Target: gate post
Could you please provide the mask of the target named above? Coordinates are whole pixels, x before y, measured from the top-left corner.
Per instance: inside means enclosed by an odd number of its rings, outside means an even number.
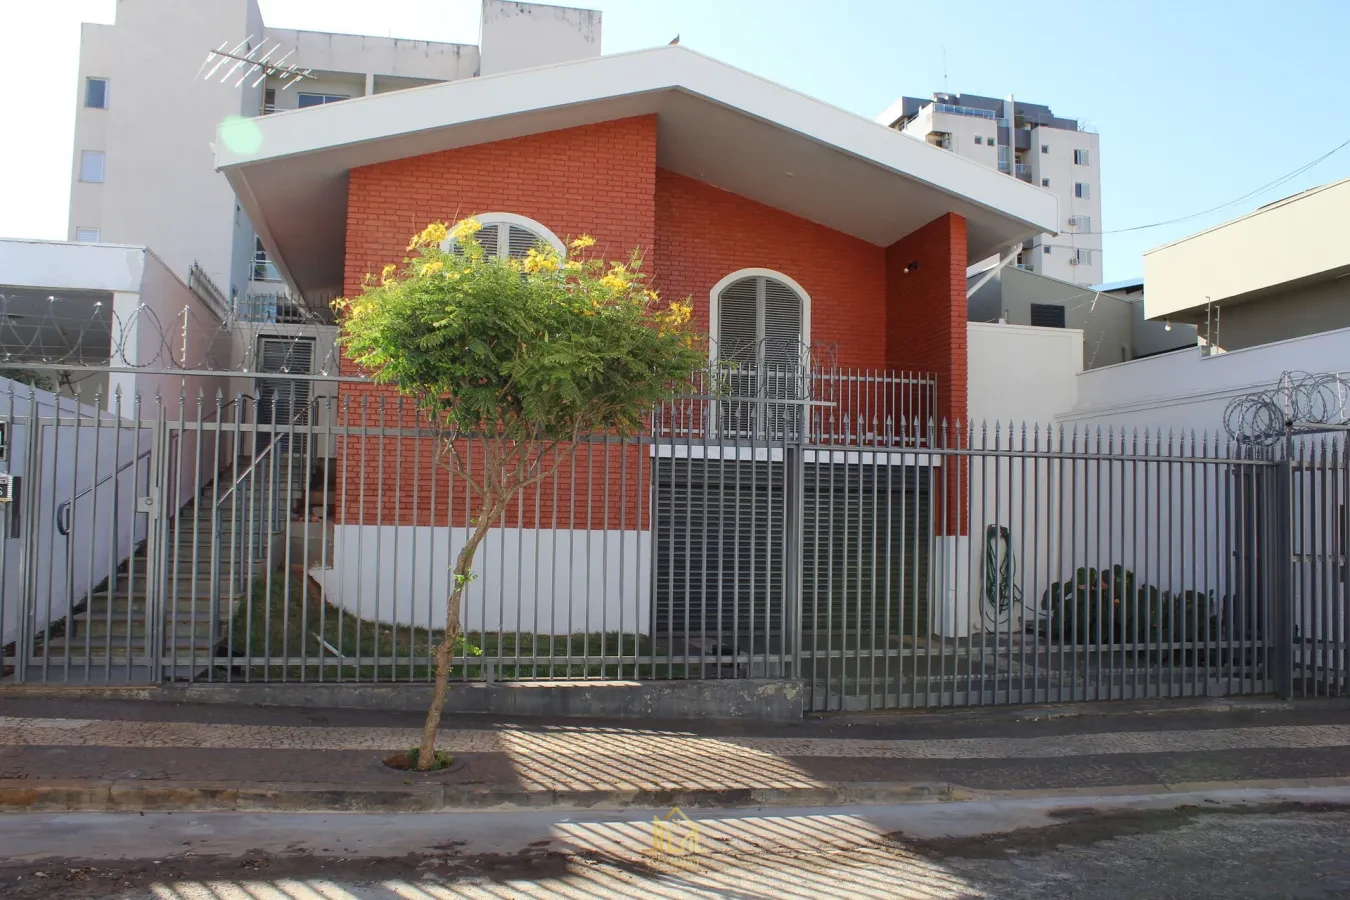
[[[31,679],[29,669],[33,656],[37,630],[35,626],[38,581],[36,575],[39,541],[39,487],[42,483],[44,458],[40,452],[42,426],[39,419],[36,390],[30,387],[28,391],[28,406],[24,466],[21,485],[18,534],[14,536],[21,538],[17,561],[5,560],[9,564],[18,566],[17,586],[19,593],[17,608],[19,618],[15,648],[15,679],[21,684]],[[13,400],[15,391],[11,384],[9,422],[12,430],[14,423]],[[46,681],[46,663],[39,678]],[[11,455],[10,470],[14,474],[14,461]],[[44,646],[44,661],[47,650]]]
[[[150,425],[150,451],[145,494],[141,495],[133,482],[133,489],[136,493],[136,513],[146,515],[145,627],[146,631],[147,681],[153,683],[165,681],[166,645],[169,639],[169,618],[166,614],[167,573],[168,531],[163,520],[165,501],[171,496],[168,485],[173,472],[171,451],[167,445],[170,433],[162,396],[157,395],[153,421],[145,420],[138,422],[138,426]],[[166,648],[170,660],[176,660],[177,648]],[[136,440],[138,454],[140,443]]]
[[[797,393],[803,399],[790,407],[789,427],[792,431],[791,440],[784,434],[785,532],[785,580],[787,607],[782,630],[784,670],[779,676],[801,679],[803,671],[801,653],[803,642],[802,636],[804,508],[804,457],[811,412],[809,383],[807,379],[807,389]]]
[[[1295,585],[1293,528],[1293,442],[1286,442],[1284,455],[1277,464],[1273,500],[1267,528],[1268,537],[1266,543],[1273,561],[1269,611],[1272,628],[1269,638],[1271,675],[1274,691],[1281,699],[1290,700],[1293,695]]]

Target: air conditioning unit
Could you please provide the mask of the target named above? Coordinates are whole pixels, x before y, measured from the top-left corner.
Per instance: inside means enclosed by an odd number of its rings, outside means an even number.
[[[1078,223],[1078,219],[1075,217],[1070,217],[1067,223],[1069,227],[1077,227]]]
[[[1080,264],[1080,260],[1076,257],[1071,257],[1069,260],[1069,264],[1075,266]]]

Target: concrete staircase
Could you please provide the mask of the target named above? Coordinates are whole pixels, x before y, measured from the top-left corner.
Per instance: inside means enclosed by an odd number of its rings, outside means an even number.
[[[308,481],[303,459],[271,453],[250,470],[251,460],[242,459],[218,478],[218,494],[210,484],[172,517],[164,520],[166,552],[158,582],[164,588],[159,607],[162,629],[160,674],[152,671],[150,655],[153,626],[148,614],[150,548],[143,542],[112,578],[100,585],[35,653],[27,668],[32,681],[69,681],[107,683],[129,683],[194,678],[211,666],[228,634],[230,617],[246,598],[250,573],[255,581],[265,575],[269,546],[275,548],[285,535],[290,518],[286,500],[301,497]],[[235,498],[224,501],[219,517],[215,513],[218,497],[225,494],[241,475],[246,477]],[[213,579],[219,577],[219,602],[212,607]],[[212,574],[213,552],[219,553],[219,576]]]

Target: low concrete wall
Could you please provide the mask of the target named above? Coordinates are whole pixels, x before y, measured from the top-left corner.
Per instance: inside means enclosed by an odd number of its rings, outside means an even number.
[[[778,722],[801,721],[804,713],[805,687],[798,681],[778,679],[727,679],[708,681],[577,682],[546,682],[450,685],[445,709],[447,713],[474,713],[518,716],[683,719],[731,719]],[[262,684],[170,684],[159,690],[147,691],[137,697],[179,702],[264,705],[272,706],[425,711],[430,700],[430,685]]]

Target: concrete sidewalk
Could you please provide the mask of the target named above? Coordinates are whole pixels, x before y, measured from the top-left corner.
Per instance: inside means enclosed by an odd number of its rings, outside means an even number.
[[[458,757],[453,770],[428,776],[386,770],[378,761],[385,754],[417,743],[421,717],[407,713],[172,704],[0,693],[0,810],[441,810],[555,806],[580,808],[789,806],[978,799],[1005,796],[1167,792],[1241,787],[1288,788],[1350,784],[1350,707],[1343,704],[1293,705],[1262,701],[1089,707],[811,720],[786,726],[736,723],[553,721],[452,718],[439,743]]]

